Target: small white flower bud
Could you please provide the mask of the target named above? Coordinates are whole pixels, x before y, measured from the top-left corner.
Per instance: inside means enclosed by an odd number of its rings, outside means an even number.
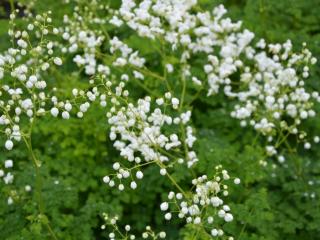
[[[50,110],[52,116],[55,117],[57,117],[59,113],[59,112],[58,108],[54,107]]]
[[[240,185],[241,180],[239,178],[235,178],[234,181],[234,183],[238,185],[239,183]]]
[[[143,173],[140,171],[139,170],[136,174],[136,176],[138,179],[142,179],[143,177]]]
[[[170,220],[172,218],[172,214],[170,213],[166,213],[164,217],[165,217],[166,220]]]
[[[164,174],[165,176],[167,172],[165,168],[161,168],[163,169],[160,169],[160,174],[164,176]]]
[[[166,202],[162,202],[164,203],[161,203],[160,207],[161,211],[167,211],[169,207],[169,204]]]
[[[6,160],[5,163],[5,168],[12,168],[13,166],[13,161],[11,160]]]
[[[55,57],[53,61],[56,65],[61,66],[62,64],[62,62],[61,58],[57,57]]]
[[[12,149],[14,145],[12,141],[11,140],[7,140],[5,143],[5,148],[8,150],[12,150]]]
[[[130,184],[131,189],[133,189],[133,190],[137,188],[137,183],[134,181],[133,180]]]

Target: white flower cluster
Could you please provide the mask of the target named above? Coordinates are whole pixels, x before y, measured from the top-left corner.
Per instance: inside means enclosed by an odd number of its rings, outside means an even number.
[[[106,95],[99,92],[98,87],[90,87],[90,90],[79,90],[76,88],[72,90],[73,99],[70,100],[60,101],[58,97],[51,94],[57,92],[57,88],[53,86],[47,86],[47,80],[48,74],[56,66],[60,66],[64,63],[60,57],[55,56],[54,51],[59,44],[48,39],[60,33],[59,29],[51,27],[52,20],[49,13],[38,15],[27,25],[26,30],[19,30],[12,27],[9,31],[9,36],[17,43],[15,48],[10,48],[0,55],[0,77],[3,81],[0,85],[0,126],[7,137],[7,139],[4,145],[7,150],[12,150],[14,146],[14,141],[20,142],[23,136],[27,138],[28,128],[24,134],[21,124],[23,118],[28,118],[31,125],[35,117],[40,117],[50,112],[53,117],[57,117],[61,113],[62,119],[69,119],[71,110],[77,111],[77,117],[82,118],[84,114],[88,109],[93,101],[100,100],[100,105],[106,107]],[[105,67],[99,66],[99,71],[105,78],[109,73],[109,68]],[[15,14],[11,14],[12,22],[15,18]],[[83,36],[80,41],[85,41]],[[89,83],[94,84],[93,79]],[[79,32],[80,37],[84,35]]]
[[[230,180],[230,176],[226,170],[222,170],[222,166],[217,166],[216,170],[220,172],[211,180],[209,180],[206,174],[191,181],[194,186],[194,189],[192,193],[170,192],[168,195],[168,202],[162,202],[160,206],[161,211],[166,212],[164,216],[166,220],[170,220],[172,217],[172,212],[178,212],[178,217],[186,220],[187,223],[191,223],[199,226],[203,226],[205,230],[210,232],[213,237],[221,236],[224,235],[223,230],[216,227],[217,218],[223,219],[224,222],[230,222],[233,220],[233,216],[230,211],[230,207],[224,203],[223,197],[229,196],[228,185],[224,182]],[[235,185],[240,183],[240,179],[236,178],[234,181]]]
[[[136,189],[138,181],[144,178],[143,168],[151,163],[159,166],[161,175],[166,176],[178,188],[180,192],[170,192],[168,196],[169,201],[161,203],[160,207],[166,220],[170,220],[172,216],[171,205],[178,213],[178,217],[191,224],[203,227],[212,237],[222,237],[224,233],[220,226],[221,222],[230,222],[234,219],[229,206],[225,204],[223,198],[229,194],[225,181],[231,180],[227,171],[218,166],[216,176],[210,180],[204,175],[192,181],[193,187],[191,192],[184,192],[167,171],[175,164],[185,164],[190,168],[199,160],[193,146],[196,140],[191,123],[191,108],[187,92],[186,81],[190,81],[201,90],[206,89],[208,97],[212,97],[222,89],[224,93],[236,105],[230,116],[239,120],[242,127],[250,125],[258,132],[267,137],[268,143],[266,150],[269,155],[276,155],[280,146],[290,134],[296,135],[304,144],[305,150],[311,148],[311,143],[306,140],[307,134],[300,130],[302,121],[316,115],[314,104],[320,101],[319,92],[308,92],[305,81],[310,75],[310,67],[317,61],[305,46],[300,54],[293,52],[291,41],[281,44],[267,44],[263,39],[255,42],[253,33],[241,27],[241,22],[234,22],[224,16],[227,11],[221,4],[211,12],[198,9],[197,0],[123,0],[119,10],[114,10],[96,0],[87,3],[89,7],[80,7],[76,4],[73,15],[64,17],[64,25],[59,28],[53,28],[50,13],[36,16],[25,30],[10,29],[9,34],[15,46],[0,54],[0,130],[7,136],[4,145],[7,150],[12,150],[16,142],[27,139],[27,133],[21,123],[25,117],[32,127],[35,117],[42,116],[48,113],[55,117],[69,119],[73,111],[81,119],[94,102],[100,102],[101,107],[106,108],[106,115],[110,129],[109,137],[125,162],[113,162],[112,167],[115,173],[104,177],[103,181],[111,187],[117,186],[121,192],[125,189],[124,181],[130,181],[130,189]],[[125,25],[141,37],[157,41],[161,46],[163,76],[148,69],[148,58],[143,56],[136,50],[130,47],[126,40],[115,36],[110,37],[105,27],[106,23],[118,27]],[[56,95],[57,89],[48,78],[56,67],[62,66],[69,55],[85,75],[93,76],[86,91],[74,86],[71,100],[60,100]],[[134,80],[143,80],[146,76],[166,82],[166,88],[159,88],[158,96],[154,96],[146,84],[136,81],[150,95],[143,98],[129,99],[129,91],[124,87]],[[114,231],[108,234],[110,239],[136,239],[135,235],[130,233],[131,227],[126,224],[124,234],[117,225],[117,217],[111,218],[105,215],[105,221],[112,226]],[[202,79],[190,70],[194,67],[190,61],[204,55],[207,63],[197,68],[203,69]],[[182,90],[179,94],[176,88],[172,91],[169,78],[166,73],[174,73],[181,78]],[[141,238],[164,239],[167,233],[161,232],[156,234],[148,226]],[[6,184],[12,183],[14,178],[10,172],[6,173],[0,169],[0,176]],[[10,169],[13,165],[12,160],[7,160],[4,167]],[[62,38],[61,42],[49,40],[51,35]],[[63,59],[55,53],[57,48],[65,55]],[[111,19],[104,16],[104,12],[113,13]],[[316,136],[313,141],[319,144],[320,138]],[[284,156],[278,156],[280,162],[285,160]],[[234,183],[239,184],[241,179],[235,178]],[[12,24],[16,14],[11,14]],[[13,203],[11,196],[7,203]],[[26,191],[30,191],[32,187],[26,187]],[[174,59],[175,65],[168,60]],[[98,10],[94,14],[91,9]]]
[[[292,45],[290,40],[283,44],[269,45],[258,43],[261,49],[256,51],[252,50],[251,56],[247,58],[253,61],[253,68],[245,67],[241,74],[240,81],[244,83],[241,91],[235,92],[230,85],[225,87],[225,91],[228,96],[237,98],[239,103],[235,105],[235,109],[231,114],[231,116],[240,120],[242,126],[251,125],[255,130],[268,137],[268,141],[273,143],[274,151],[266,151],[271,155],[276,154],[280,143],[283,139],[282,135],[292,134],[298,136],[299,140],[305,142],[305,148],[308,149],[311,144],[305,139],[306,135],[300,128],[302,121],[311,117],[315,117],[314,102],[320,102],[319,94],[316,92],[309,93],[306,88],[304,79],[309,76],[309,65],[315,64],[316,60],[308,50],[304,48],[300,54],[292,52]],[[302,65],[302,71],[298,70]]]
[[[182,141],[176,133],[166,134],[163,129],[164,126],[187,124],[190,119],[190,111],[173,117],[167,114],[157,106],[152,112],[151,101],[151,97],[146,97],[143,99],[139,99],[136,106],[130,103],[129,103],[127,107],[122,107],[117,111],[114,106],[108,114],[108,122],[111,126],[110,140],[115,141],[114,147],[119,150],[121,155],[130,162],[136,161],[141,162],[141,160],[135,158],[141,155],[146,162],[151,161],[158,160],[162,162],[167,162],[171,159],[168,155],[169,151],[181,147]],[[191,127],[188,127],[188,135],[189,139],[188,144],[190,148],[193,146],[194,138]],[[195,161],[195,159],[186,159],[190,168]],[[116,140],[118,135],[121,140]],[[164,102],[164,104],[168,107],[168,103]],[[158,103],[164,101],[162,98]],[[168,108],[165,110],[169,111]]]
[[[129,232],[131,231],[131,225],[125,225],[124,230],[120,229],[120,228],[117,224],[118,218],[117,216],[113,217],[109,217],[108,214],[104,213],[103,215],[104,221],[107,223],[103,225],[102,224],[101,229],[104,230],[106,229],[106,225],[111,226],[113,231],[108,234],[109,239],[112,240],[118,239],[125,240],[131,240],[140,239],[134,234]],[[141,238],[144,239],[151,239],[155,240],[160,239],[165,239],[167,234],[163,231],[159,232],[160,233],[155,233],[150,226],[146,226],[146,230],[142,233]]]
[[[110,70],[109,66],[120,67],[129,66],[134,68],[133,73],[136,79],[144,79],[144,75],[136,69],[144,67],[145,59],[139,56],[137,51],[135,51],[117,37],[115,35],[111,40],[109,35],[104,28],[106,21],[105,12],[101,13],[101,18],[97,15],[94,19],[95,28],[91,27],[92,23],[87,20],[92,18],[92,13],[87,9],[79,8],[77,5],[74,9],[74,13],[72,17],[65,15],[64,20],[65,28],[59,28],[63,39],[69,43],[62,43],[60,47],[63,53],[75,54],[73,60],[81,69],[84,68],[84,72],[88,75],[101,74],[110,75]],[[113,11],[99,1],[90,3],[90,5],[94,5],[99,4],[99,9],[112,12]],[[107,55],[106,53],[102,53],[101,49],[105,43],[109,44],[108,49],[111,55]]]
[[[13,183],[14,177],[14,175],[10,172],[8,170],[7,174],[3,169],[0,169],[0,178],[2,178],[5,184],[9,184]],[[9,169],[13,168],[13,160],[7,159],[9,160],[5,160],[4,165],[5,169],[11,170]]]
[[[124,21],[131,29],[136,31],[139,36],[154,39],[160,36],[172,44],[172,48],[175,48],[180,38],[182,42],[187,43],[192,40],[188,36],[182,34],[189,31],[195,25],[195,17],[189,12],[191,9],[197,2],[196,0],[187,0],[177,1],[171,0],[167,1],[159,0],[155,1],[145,0],[138,4],[132,0],[124,0],[119,10],[110,22],[110,23],[120,27]],[[168,28],[164,27],[168,25]]]
[[[62,52],[66,54],[76,54],[73,60],[79,67],[84,67],[85,73],[88,75],[93,75],[97,73],[96,72],[109,74],[109,68],[102,64],[98,64],[97,60],[97,56],[99,47],[103,44],[105,37],[100,31],[95,30],[91,30],[92,28],[87,25],[85,19],[90,16],[91,16],[91,12],[88,12],[88,9],[80,12],[79,6],[74,7],[74,12],[72,18],[66,15],[64,17],[64,21],[65,27],[59,29],[61,33],[63,39],[69,43],[67,44],[63,43],[60,47]],[[101,18],[95,18],[95,24],[102,25],[106,21]],[[67,48],[66,45],[70,45]]]
[[[51,26],[52,20],[50,16],[50,12],[42,15],[38,15],[30,22],[25,30],[20,30],[14,27],[13,22],[18,11],[10,15],[12,27],[10,28],[8,33],[14,43],[14,47],[12,47],[0,55],[0,77],[1,81],[0,86],[0,128],[4,128],[4,132],[7,138],[5,145],[6,150],[12,150],[14,146],[14,141],[20,142],[23,136],[21,123],[24,118],[29,119],[29,122],[32,122],[35,116],[43,116],[46,112],[47,100],[50,96],[48,92],[53,89],[47,90],[47,82],[43,76],[47,74],[51,66],[63,64],[61,58],[54,55],[55,42],[50,41],[49,37],[58,33],[57,29]]]
[[[132,170],[151,163],[155,163],[161,167],[161,176],[166,174],[166,166],[171,165],[177,162],[181,164],[186,162],[189,168],[198,161],[197,155],[192,149],[194,143],[196,138],[193,134],[192,127],[187,125],[190,120],[191,115],[190,111],[181,113],[176,109],[180,101],[176,98],[172,97],[170,93],[166,93],[164,98],[159,98],[154,101],[148,96],[143,99],[139,99],[135,105],[126,101],[128,95],[127,90],[123,90],[125,83],[121,82],[116,88],[116,94],[111,100],[112,106],[107,114],[108,122],[111,127],[109,137],[114,143],[114,147],[119,151],[121,156],[134,166],[130,168],[123,167],[118,163],[113,164],[113,169],[118,172],[114,175],[120,182],[118,188],[123,191],[124,187],[120,180],[132,177]],[[110,176],[106,176],[103,181],[107,183],[112,187],[115,186],[115,182]],[[144,175],[140,170],[135,174],[137,179],[141,179]],[[133,190],[137,187],[136,181],[132,181],[130,185]],[[121,102],[125,102],[125,107]]]
[[[233,23],[230,18],[223,17],[227,12],[223,5],[216,7],[212,12],[206,11],[193,11],[193,7],[197,4],[197,0],[169,1],[159,0],[155,1],[145,0],[138,3],[132,0],[125,0],[110,22],[118,27],[125,24],[136,32],[139,36],[154,39],[159,39],[171,46],[173,50],[180,48],[184,50],[180,58],[185,70],[191,67],[186,61],[198,53],[207,53],[208,63],[204,67],[204,71],[207,75],[208,95],[216,94],[222,86],[225,95],[237,101],[231,116],[240,120],[242,127],[250,125],[261,134],[267,136],[270,143],[276,150],[281,144],[278,142],[284,142],[280,135],[293,134],[298,135],[300,140],[305,142],[305,148],[309,149],[312,145],[305,139],[306,134],[299,130],[299,126],[303,120],[315,116],[314,102],[320,102],[319,92],[309,93],[306,88],[304,79],[309,78],[309,66],[315,64],[316,60],[308,49],[304,48],[301,53],[293,53],[290,40],[282,44],[267,44],[263,38],[254,44],[254,33],[241,27],[241,22]],[[197,85],[203,85],[203,82],[187,70],[185,75]],[[237,74],[241,75],[240,79],[233,77]]]
[[[117,58],[116,59],[113,63],[114,66],[122,67],[128,65],[126,64],[130,64],[138,68],[142,68],[143,67],[146,60],[145,59],[138,56],[138,51],[135,51],[126,44],[121,41],[116,37],[114,37],[114,38],[110,40],[110,50],[111,54],[115,54],[116,52],[120,52],[121,55]],[[136,77],[139,76],[139,73],[135,73]]]
[[[11,168],[13,168],[13,160],[9,159],[4,161],[4,168],[9,170],[7,173],[2,169],[0,169],[0,180],[2,177],[2,179],[6,185],[12,184],[14,180],[14,175],[10,171]],[[7,204],[10,205],[14,203],[14,196],[10,196],[15,194],[14,190],[9,196],[7,199]]]
[[[106,107],[107,103],[107,95],[101,92],[98,87],[93,87],[88,90],[82,90],[75,87],[72,91],[72,96],[73,96],[71,100],[59,101],[56,96],[51,97],[51,104],[53,105],[50,110],[51,115],[54,117],[58,117],[61,111],[61,117],[64,119],[69,119],[71,111],[76,112],[76,116],[79,118],[83,118],[84,114],[87,112],[90,107],[94,102],[99,101],[101,107]],[[91,83],[94,84],[94,80],[92,80]]]

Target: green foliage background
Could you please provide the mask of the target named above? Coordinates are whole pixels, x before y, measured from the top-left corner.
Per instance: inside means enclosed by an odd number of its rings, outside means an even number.
[[[158,168],[149,167],[145,178],[136,191],[119,192],[109,188],[102,183],[102,177],[108,173],[113,162],[120,158],[107,137],[107,124],[103,111],[98,107],[93,107],[83,120],[72,119],[65,121],[49,118],[39,121],[33,135],[34,146],[37,154],[42,161],[43,194],[46,213],[59,239],[70,240],[106,239],[107,233],[99,229],[102,222],[101,212],[107,212],[119,215],[123,224],[131,224],[137,232],[142,231],[145,225],[149,225],[158,230],[166,230],[170,239],[192,239],[189,227],[181,229],[181,222],[165,223],[159,209],[160,200],[173,188],[158,173]],[[242,181],[240,187],[232,188],[230,196],[231,207],[235,216],[235,221],[225,226],[226,231],[241,240],[315,240],[320,239],[320,174],[319,147],[307,152],[298,149],[297,154],[289,155],[284,165],[274,164],[271,159],[266,167],[261,167],[260,160],[265,160],[263,152],[263,143],[259,138],[255,142],[256,135],[252,130],[240,128],[238,123],[230,118],[228,109],[233,105],[220,96],[208,98],[204,95],[192,104],[194,108],[193,122],[197,128],[199,158],[201,159],[195,172],[213,174],[215,165],[222,164],[234,176],[240,177]],[[209,9],[219,3],[225,4],[233,20],[243,20],[244,26],[269,42],[283,42],[289,38],[298,49],[305,41],[316,57],[320,60],[320,0],[199,0],[200,7]],[[10,240],[25,239],[51,239],[39,219],[34,194],[24,192],[24,186],[29,184],[33,187],[35,182],[34,171],[26,150],[21,146],[8,154],[2,148],[0,156],[0,167],[7,158],[14,159],[15,187],[7,186],[0,182],[0,239]],[[40,0],[35,7],[36,12],[52,9],[55,21],[59,21],[64,13],[72,10],[60,8],[60,1]],[[0,49],[5,49],[11,45],[6,35],[9,22],[3,18],[0,22]],[[320,90],[320,68],[315,67],[308,88]],[[62,87],[70,89],[77,80],[72,77],[61,74],[53,77],[60,78]],[[305,124],[308,132],[320,132],[320,117]],[[175,172],[175,176],[182,185],[191,178],[183,170]],[[7,206],[7,193],[14,190],[19,192],[19,196],[11,206]],[[315,198],[308,197],[304,193],[315,193]],[[145,94],[142,89],[137,89],[137,95]],[[146,53],[153,51],[151,47],[146,47]],[[207,239],[200,234],[196,239]],[[139,45],[149,46],[148,42]],[[67,65],[63,71],[69,71]],[[135,44],[134,37],[130,43]],[[153,84],[151,80],[145,84]]]

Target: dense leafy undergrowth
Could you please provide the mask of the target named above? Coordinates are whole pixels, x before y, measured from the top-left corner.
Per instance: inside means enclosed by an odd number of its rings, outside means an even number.
[[[10,62],[4,67],[4,77],[0,77],[0,116],[12,116],[8,124],[1,124],[0,185],[0,239],[12,240],[25,239],[62,239],[66,240],[115,239],[132,239],[126,231],[136,235],[136,239],[144,239],[143,233],[148,231],[150,239],[164,238],[169,239],[199,239],[280,240],[317,240],[320,235],[320,154],[317,136],[320,131],[320,119],[316,114],[320,109],[317,103],[297,103],[299,114],[275,117],[265,105],[266,99],[254,96],[259,103],[255,111],[247,118],[230,114],[239,107],[245,107],[247,102],[224,91],[227,80],[218,84],[221,91],[215,93],[216,85],[206,78],[222,65],[214,65],[213,70],[203,70],[208,63],[208,54],[224,59],[220,51],[224,45],[223,41],[210,53],[202,52],[194,53],[185,45],[173,44],[156,35],[155,39],[121,24],[120,18],[110,22],[122,4],[120,0],[90,1],[83,0],[67,1],[40,0],[36,1],[23,0],[10,4],[21,10],[13,20],[9,20],[10,3],[4,3],[0,13],[0,61],[8,48],[28,49],[26,54],[17,58],[17,64]],[[200,0],[185,11],[190,15],[207,10],[211,11],[222,3],[228,10],[226,16],[243,22],[242,29],[249,29],[256,36],[251,45],[255,46],[261,37],[268,43],[284,43],[290,38],[295,52],[302,52],[304,42],[315,58],[320,58],[320,0],[290,0],[286,1],[268,0]],[[201,181],[211,180],[222,188],[220,198],[225,200],[224,213],[211,206],[194,216],[190,211],[179,218],[175,204],[182,202],[177,194],[169,201],[171,191],[182,194],[186,200],[195,189],[204,189]],[[32,73],[47,83],[45,105],[35,95],[42,91],[42,83],[29,87],[22,79],[24,93],[20,96],[23,101],[29,93],[34,106],[44,106],[44,113],[30,113],[28,105],[18,121],[9,106],[27,105],[8,94],[7,86],[13,89],[20,87],[16,79],[25,73],[18,71],[17,76],[10,75],[19,64],[29,57],[37,59],[29,64]],[[9,29],[27,29],[34,20],[41,22],[39,30],[57,28],[58,33],[48,37],[40,31],[41,38],[36,38],[36,30],[29,30],[33,46],[53,43],[54,53],[33,53],[22,42],[17,43],[20,37],[8,36]],[[158,130],[170,139],[160,148],[147,139],[155,132],[145,128],[144,115],[150,116],[157,106],[168,116],[181,118],[179,123],[161,122]],[[307,78],[304,87],[307,92],[320,91],[320,69],[310,57],[307,71],[302,63],[292,65],[301,79]],[[115,141],[133,132],[136,138],[148,145],[148,151],[143,152],[141,145],[133,151],[143,160],[128,161],[131,156],[124,144]],[[230,78],[233,93],[247,90],[249,83],[244,80],[240,68],[224,78]],[[78,36],[81,30],[90,32],[90,36],[104,36],[100,43],[96,37],[94,47],[82,46],[81,39],[70,40],[70,36]],[[117,46],[123,44],[139,52],[129,64],[122,64],[126,49]],[[130,180],[111,184],[113,174],[120,173],[122,181],[126,173],[121,172],[122,167],[130,169]],[[295,91],[295,87],[286,86],[273,95],[277,98]],[[20,143],[13,134],[15,122],[19,122],[22,138]],[[249,120],[262,121],[267,118],[267,127],[252,127]],[[238,53],[243,65],[254,66],[253,60]],[[52,23],[28,16],[40,14],[45,19],[50,10]],[[294,134],[292,129],[283,127],[280,119],[298,128],[299,134]],[[97,71],[95,63],[92,71],[91,64],[96,61],[111,68]],[[225,170],[221,178],[227,181],[225,190],[216,175]],[[86,95],[77,98],[74,88],[84,90]],[[117,112],[128,113],[129,119],[116,118]],[[203,175],[207,177],[192,186],[191,180]],[[36,71],[45,62],[51,62],[49,69]],[[192,57],[183,62],[183,53],[189,51]],[[249,71],[253,75],[263,70],[253,67]],[[220,190],[214,189],[205,196],[217,195]],[[141,110],[136,104],[147,96],[152,96],[141,103]],[[176,133],[183,146],[171,135]],[[207,218],[214,215],[213,226]],[[147,155],[152,151],[156,152],[154,158]],[[158,103],[160,97],[164,98],[165,104]],[[14,148],[10,147],[9,139],[13,139]],[[108,5],[112,11],[99,8]],[[79,47],[70,50],[75,41]],[[151,110],[143,112],[150,102]],[[223,32],[222,38],[234,30]],[[69,100],[73,110],[67,111]],[[124,74],[128,74],[129,81],[124,81]],[[189,120],[187,115],[189,110],[193,112]],[[116,35],[123,43],[113,40]],[[90,102],[90,108],[86,109],[85,102]],[[166,1],[188,3],[194,1]],[[168,21],[163,28],[170,29]],[[188,33],[195,39],[191,28]],[[131,126],[128,119],[136,120]],[[60,100],[51,101],[54,95]],[[148,131],[145,137],[140,130]],[[192,150],[197,156],[189,156]],[[7,160],[13,160],[12,168]],[[15,177],[11,181],[8,172]],[[118,216],[117,225],[112,222]],[[172,96],[163,97],[170,91]],[[286,74],[283,81],[292,75]],[[297,124],[297,117],[303,122]],[[122,1],[127,5],[132,1]]]

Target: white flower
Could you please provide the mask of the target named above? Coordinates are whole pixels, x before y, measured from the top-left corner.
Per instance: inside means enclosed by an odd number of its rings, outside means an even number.
[[[55,57],[53,61],[56,65],[61,66],[62,64],[62,62],[61,58],[57,57]]]
[[[234,219],[233,218],[232,214],[228,213],[226,213],[224,217],[224,219],[226,222],[230,222]]]
[[[173,108],[176,109],[178,108],[179,104],[179,99],[175,98],[172,98],[171,100]]]
[[[125,229],[127,232],[130,231],[131,228],[130,225],[126,225],[125,228]]]
[[[13,161],[11,160],[6,160],[5,163],[5,168],[12,168],[13,166]]]
[[[156,102],[159,106],[163,105],[164,101],[163,98],[159,98],[155,100],[157,101]]]
[[[201,223],[201,218],[200,217],[196,217],[193,222],[195,225],[196,223],[196,225]]]
[[[13,200],[12,197],[9,197],[7,201],[8,206],[9,205],[12,205],[13,204]]]
[[[170,220],[172,218],[172,214],[170,213],[166,213],[165,215],[165,219],[168,220]]]
[[[117,162],[113,164],[113,169],[115,170],[119,170],[120,166],[121,165]]]
[[[174,70],[173,65],[171,64],[166,64],[166,69],[168,73],[172,73]]]
[[[143,177],[143,173],[140,171],[138,171],[136,172],[136,176],[138,179],[142,179]]]
[[[234,181],[234,183],[238,185],[239,183],[240,185],[240,179],[239,178],[235,178]]]
[[[116,16],[113,16],[111,20],[109,22],[114,25],[118,27],[120,27],[123,23],[123,21]]]
[[[70,112],[72,109],[72,105],[70,103],[66,103],[65,106],[64,106],[66,111]]]
[[[212,229],[211,231],[211,235],[215,237],[218,236],[218,230],[216,229]]]
[[[63,111],[62,114],[62,118],[65,119],[69,119],[70,117],[70,116],[69,112],[65,111]]]
[[[18,46],[22,48],[27,48],[28,45],[27,42],[22,39],[19,39],[17,42]]]
[[[161,168],[160,171],[161,176],[162,175],[166,175],[167,172],[165,168]]]
[[[161,203],[160,207],[161,211],[167,211],[169,207],[169,204],[166,202],[162,202],[164,203]]]
[[[11,184],[13,182],[14,178],[14,177],[10,172],[8,173],[7,174],[3,179],[6,185],[7,184]]]
[[[305,150],[306,149],[310,149],[311,148],[311,144],[308,142],[307,141],[304,145]]]
[[[159,235],[159,237],[163,239],[166,238],[166,233],[164,232],[160,232]]]
[[[123,184],[119,184],[118,189],[121,191],[125,190],[124,189],[124,185]]]
[[[104,176],[103,179],[104,184],[105,183],[109,183],[110,179],[110,177],[108,176]]]
[[[12,149],[14,145],[12,141],[11,140],[7,140],[5,143],[5,148],[8,150],[12,150]]]
[[[57,117],[59,113],[59,112],[58,108],[54,107],[50,110],[52,116],[55,117]]]
[[[133,180],[130,184],[130,186],[132,189],[136,189],[137,187],[137,183],[134,181]]]

